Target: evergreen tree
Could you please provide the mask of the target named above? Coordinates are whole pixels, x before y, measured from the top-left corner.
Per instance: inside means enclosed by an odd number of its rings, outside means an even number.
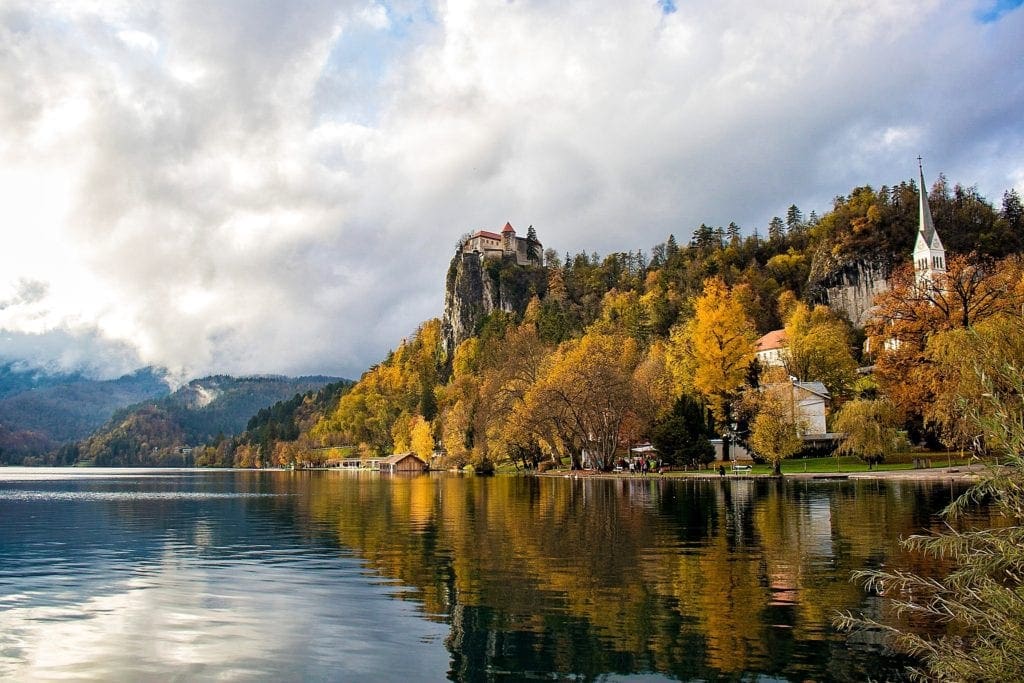
[[[782,240],[785,235],[785,224],[781,218],[776,216],[771,219],[768,228],[768,234],[770,242],[777,242]]]
[[[683,395],[676,401],[671,413],[653,427],[651,433],[651,441],[665,462],[672,465],[700,466],[706,464],[714,460],[714,451],[709,440],[714,434],[705,417],[706,411],[699,401],[687,395]]]
[[[674,235],[675,234],[670,234],[667,241],[666,246],[666,255],[669,259],[678,254],[679,250],[678,244]]]
[[[786,228],[790,234],[797,233],[802,229],[804,224],[803,219],[803,215],[799,208],[794,204],[788,208],[786,218]]]
[[[537,237],[537,233],[531,223],[528,228],[527,235],[527,257],[532,260],[539,260],[541,255],[540,250],[540,243]]]
[[[740,227],[734,222],[730,222],[726,231],[727,236],[730,246],[738,246],[741,240]]]

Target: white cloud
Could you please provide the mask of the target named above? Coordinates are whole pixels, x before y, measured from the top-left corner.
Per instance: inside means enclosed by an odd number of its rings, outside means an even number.
[[[823,212],[831,197],[864,183],[889,184],[912,176],[919,152],[930,172],[977,185],[995,202],[1010,185],[1020,186],[1024,132],[1018,36],[1024,32],[1024,9],[981,24],[974,3],[788,3],[692,2],[664,15],[655,2],[606,3],[358,2],[252,3],[248,2],[40,3],[24,0],[0,11],[0,206],[5,207],[0,293],[24,280],[46,283],[46,297],[0,311],[0,331],[102,339],[133,349],[139,360],[184,372],[327,372],[354,376],[441,307],[443,278],[455,239],[468,229],[535,224],[544,243],[561,251],[645,249],[673,232],[683,240],[701,222],[760,228],[792,202]]]

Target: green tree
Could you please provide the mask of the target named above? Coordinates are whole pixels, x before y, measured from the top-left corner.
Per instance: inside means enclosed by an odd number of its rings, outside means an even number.
[[[897,411],[885,400],[855,399],[844,404],[835,417],[833,428],[845,434],[837,452],[855,455],[869,465],[869,469],[908,445],[904,433],[898,429],[899,423]]]
[[[651,429],[651,442],[667,463],[674,465],[705,465],[714,460],[714,451],[709,440],[714,436],[707,419],[703,405],[692,397],[684,395],[675,402],[672,412]]]

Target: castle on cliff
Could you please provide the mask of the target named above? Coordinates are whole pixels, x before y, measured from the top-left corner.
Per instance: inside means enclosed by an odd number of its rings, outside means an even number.
[[[484,258],[501,258],[514,256],[518,265],[528,265],[543,266],[543,248],[531,227],[526,238],[517,236],[514,228],[507,222],[499,234],[494,232],[479,230],[464,238],[459,249],[461,254],[477,253]]]

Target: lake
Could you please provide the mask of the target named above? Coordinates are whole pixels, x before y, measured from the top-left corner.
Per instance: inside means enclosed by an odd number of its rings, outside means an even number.
[[[410,477],[351,472],[0,469],[0,679],[437,681],[442,680],[854,680],[899,678],[906,662],[866,636],[849,640],[830,626],[837,611],[854,610],[888,621],[885,605],[850,581],[851,570],[895,564],[919,571],[928,568],[898,547],[898,537],[941,526],[934,514],[961,490],[946,483],[869,482],[625,480],[435,474]]]

